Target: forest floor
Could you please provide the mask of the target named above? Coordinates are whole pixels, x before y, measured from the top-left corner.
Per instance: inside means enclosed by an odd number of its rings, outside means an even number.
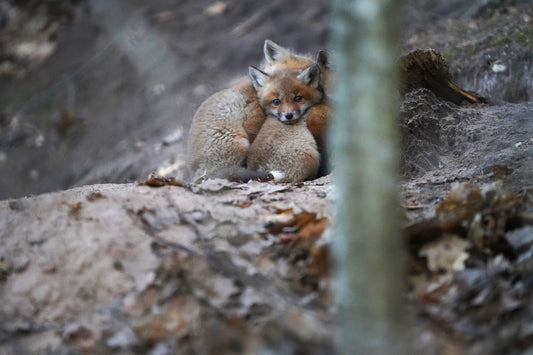
[[[199,186],[164,186],[159,189],[136,184],[86,186],[50,194],[41,194],[93,183],[143,181],[151,170],[183,178],[186,133],[195,109],[202,100],[260,61],[265,37],[307,53],[325,47],[327,40],[327,1],[310,5],[302,0],[291,2],[291,12],[283,11],[283,1],[260,2],[162,1],[91,0],[17,9],[10,3],[0,5],[3,30],[0,44],[0,201],[0,309],[0,348],[1,353],[33,353],[37,351],[145,353],[244,353],[266,348],[277,353],[334,353],[329,248],[334,231],[332,175],[300,185],[240,184],[212,181]],[[402,54],[416,48],[434,48],[446,59],[456,83],[487,98],[488,103],[457,105],[440,99],[432,92],[423,88],[406,94],[399,104],[399,125],[402,133],[401,192],[407,248],[408,298],[415,349],[428,354],[518,354],[533,350],[533,167],[533,8],[525,1],[481,2],[409,0],[404,10]],[[17,199],[34,193],[40,196]]]

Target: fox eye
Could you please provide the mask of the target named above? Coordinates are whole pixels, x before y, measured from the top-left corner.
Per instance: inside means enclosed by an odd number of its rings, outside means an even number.
[[[303,96],[296,96],[295,98],[294,96],[294,101],[297,102],[301,102],[303,98],[301,97]]]
[[[273,105],[278,106],[281,104],[281,100],[276,98],[277,99],[272,100]]]

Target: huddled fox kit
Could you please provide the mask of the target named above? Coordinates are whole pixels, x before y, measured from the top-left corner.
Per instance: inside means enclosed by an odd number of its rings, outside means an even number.
[[[189,134],[188,145],[188,164],[190,175],[193,181],[206,177],[217,177],[246,179],[266,176],[272,170],[269,166],[279,166],[275,161],[282,159],[297,161],[306,166],[312,160],[311,166],[318,165],[317,159],[298,160],[295,156],[307,149],[316,151],[322,147],[329,118],[329,107],[324,99],[322,83],[327,83],[327,54],[323,51],[319,52],[315,61],[306,56],[297,55],[267,40],[264,47],[265,61],[260,69],[250,68],[250,78],[243,80],[237,85],[214,94],[201,104],[194,116]],[[312,104],[306,101],[306,110],[295,111],[279,119],[286,121],[294,120],[295,125],[285,125],[278,120],[266,119],[265,112],[274,113],[269,108],[276,98],[271,99],[272,103],[267,103],[265,86],[274,87],[276,83],[290,83],[301,87],[306,86],[306,80],[313,99]],[[300,175],[291,171],[284,173],[286,177],[281,181],[299,181],[313,177],[316,172],[300,179]],[[310,148],[293,149],[297,144],[281,144],[280,136],[288,140],[307,142],[303,145]],[[277,143],[279,148],[275,156],[269,153],[271,164],[266,157],[267,143],[271,145]],[[292,104],[304,105],[303,95],[293,95]],[[258,135],[260,139],[252,150],[251,146]],[[254,152],[252,160],[248,156],[250,151]],[[281,146],[285,146],[286,150],[282,151]],[[299,119],[303,114],[306,119]],[[303,100],[298,102],[300,96]],[[288,132],[283,132],[284,127]],[[309,140],[309,134],[313,139]],[[264,142],[262,148],[260,142]]]
[[[266,171],[273,175],[274,179],[281,182],[297,182],[315,178],[319,169],[320,157],[317,147],[317,143],[307,127],[307,120],[309,115],[313,116],[313,108],[324,100],[323,91],[319,89],[320,79],[320,70],[317,64],[313,64],[301,72],[292,70],[279,70],[269,75],[256,68],[250,68],[250,76],[261,106],[267,116],[265,121],[249,150],[247,160],[248,168],[259,171]]]

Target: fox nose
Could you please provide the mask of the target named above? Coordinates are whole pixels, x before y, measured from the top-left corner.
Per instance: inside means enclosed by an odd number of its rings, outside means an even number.
[[[294,117],[293,113],[286,113],[285,116],[286,119],[289,120],[293,118]]]

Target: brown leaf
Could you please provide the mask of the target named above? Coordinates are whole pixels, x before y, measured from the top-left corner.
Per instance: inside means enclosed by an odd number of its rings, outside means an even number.
[[[440,272],[438,271],[453,272],[463,270],[465,266],[464,263],[469,256],[467,249],[471,247],[471,243],[469,241],[453,236],[448,236],[432,243],[429,243],[423,246],[419,252],[419,255],[427,258],[427,263],[428,269],[432,272]]]
[[[80,210],[81,210],[82,204],[81,202],[74,203],[70,203],[64,202],[65,205],[69,207],[70,211],[69,211],[71,215],[77,216]]]
[[[87,200],[91,202],[92,202],[98,199],[105,198],[105,196],[100,192],[90,192],[86,197]]]
[[[252,204],[252,200],[248,199],[244,199],[246,200],[241,200],[238,204],[239,207],[243,208],[247,208],[251,206]]]
[[[331,270],[332,263],[331,262],[330,251],[328,246],[325,245],[320,247],[312,247],[310,250],[310,259],[307,265],[307,273],[312,276],[324,277],[329,275]]]
[[[327,217],[316,218],[316,214],[304,211],[295,217],[295,224],[299,230],[298,234],[300,238],[319,238],[323,233],[327,225]]]
[[[509,175],[512,174],[513,170],[513,169],[508,167],[507,165],[501,164],[496,164],[492,166],[492,170],[494,174],[497,179],[503,179]]]
[[[444,298],[452,297],[456,292],[452,286],[453,274],[420,274],[418,275],[409,276],[409,283],[411,287],[411,298],[422,304],[430,304],[440,302]]]
[[[293,208],[283,209],[276,208],[276,214],[292,214],[293,212]]]
[[[139,184],[153,187],[172,186],[176,186],[183,187],[186,185],[182,181],[176,180],[175,177],[165,177],[153,174],[151,174],[148,179],[143,182]]]
[[[327,217],[317,218],[317,215],[303,210],[302,212],[294,215],[287,221],[282,221],[266,226],[272,234],[279,234],[279,240],[286,243],[289,242],[296,241],[300,239],[306,239],[315,240],[322,235],[327,225]],[[277,214],[289,214],[293,212],[292,208],[290,209],[276,211]]]
[[[158,342],[169,336],[183,336],[196,327],[195,323],[200,315],[200,306],[193,298],[183,296],[172,300],[163,306],[160,313],[150,316],[135,327],[136,334],[144,341],[150,344]]]
[[[453,187],[445,201],[436,206],[436,214],[440,220],[463,219],[471,219],[477,211],[479,211],[483,204],[484,200],[482,192],[478,187],[474,187],[468,184],[462,184]]]

